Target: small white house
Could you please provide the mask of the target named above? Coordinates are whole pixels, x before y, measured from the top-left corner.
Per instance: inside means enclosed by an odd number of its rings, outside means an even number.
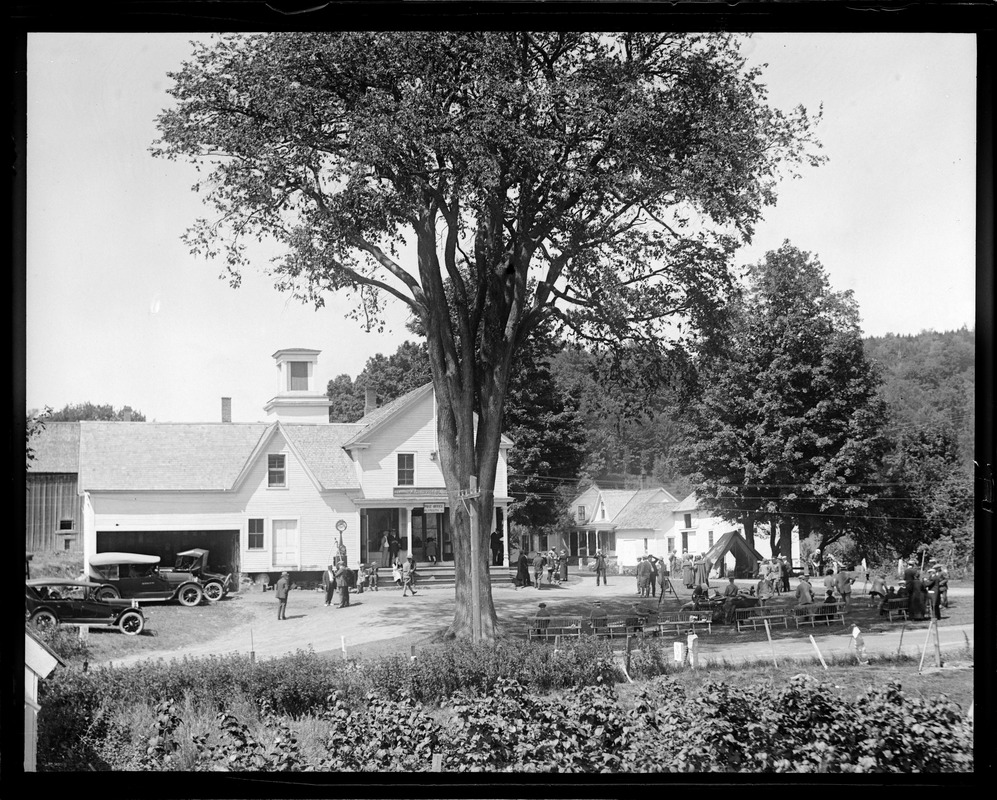
[[[708,552],[726,534],[732,531],[742,532],[742,526],[714,516],[702,508],[694,491],[679,502],[663,488],[636,490],[601,490],[593,485],[571,503],[575,511],[575,526],[571,534],[571,542],[585,543],[571,555],[592,556],[597,547],[623,567],[635,565],[639,556],[649,554],[664,557],[673,552],[681,555],[687,553],[696,554]],[[755,548],[765,559],[772,556],[768,531],[758,527],[755,532]],[[792,551],[794,563],[799,563],[799,533],[794,530],[792,537]]]
[[[85,562],[96,552],[119,551],[156,554],[171,564],[177,552],[196,546],[210,550],[209,562],[237,574],[318,573],[331,563],[342,542],[350,564],[378,558],[382,532],[393,532],[400,541],[400,554],[423,560],[427,539],[434,538],[441,562],[453,561],[445,483],[437,459],[436,404],[432,384],[427,384],[379,408],[369,392],[365,416],[353,424],[329,423],[329,398],[316,389],[318,350],[286,349],[274,353],[277,393],[264,406],[267,420],[255,423],[231,423],[231,402],[223,397],[221,421],[208,423],[90,422],[49,424],[36,441],[39,449],[61,424],[78,428],[78,487],[83,499],[83,547]],[[512,442],[502,437],[495,489],[494,528],[504,533],[508,503],[507,456]]]

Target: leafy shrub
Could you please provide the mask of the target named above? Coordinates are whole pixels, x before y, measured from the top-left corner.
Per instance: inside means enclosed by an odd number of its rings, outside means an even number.
[[[128,669],[60,670],[47,685],[39,723],[39,763],[46,769],[166,769],[408,771],[429,770],[433,755],[440,755],[449,771],[678,772],[963,772],[973,770],[972,725],[947,698],[931,701],[905,697],[896,683],[868,692],[856,701],[844,700],[831,685],[802,674],[779,686],[708,681],[688,691],[666,675],[670,666],[661,647],[632,653],[631,671],[653,676],[628,701],[621,701],[614,688],[620,677],[604,643],[585,641],[559,651],[523,642],[431,648],[415,660],[392,658],[346,664],[307,652],[257,664],[238,658],[147,664]],[[298,723],[321,737],[304,756],[295,737]]]
[[[57,625],[51,628],[45,629],[34,628],[33,633],[59,657],[68,663],[78,662],[82,663],[90,658],[90,648],[86,641],[82,639],[77,628],[73,626]]]

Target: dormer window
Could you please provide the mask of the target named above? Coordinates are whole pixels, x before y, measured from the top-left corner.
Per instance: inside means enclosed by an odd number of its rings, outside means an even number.
[[[308,362],[302,361],[292,361],[288,363],[288,389],[292,391],[308,391]]]
[[[271,488],[286,488],[285,454],[270,454],[268,457],[268,486]]]

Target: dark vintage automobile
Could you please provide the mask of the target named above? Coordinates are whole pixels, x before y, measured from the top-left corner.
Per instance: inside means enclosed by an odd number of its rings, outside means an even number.
[[[144,614],[134,601],[120,600],[98,600],[95,593],[102,587],[97,583],[67,579],[40,578],[26,581],[26,619],[38,629],[47,629],[61,623],[76,624],[116,628],[127,635],[139,635],[146,625]]]
[[[222,598],[230,591],[232,583],[232,574],[224,574],[208,571],[208,561],[209,551],[201,548],[194,548],[177,554],[174,568],[160,567],[160,573],[165,575],[171,573],[183,573],[190,574],[199,581],[208,600],[213,602]]]
[[[198,606],[204,598],[204,590],[195,576],[188,572],[159,571],[160,556],[115,552],[95,554],[89,558],[89,571],[82,579],[100,583],[96,596],[100,599],[127,598],[142,601],[164,601],[176,599],[184,606]]]

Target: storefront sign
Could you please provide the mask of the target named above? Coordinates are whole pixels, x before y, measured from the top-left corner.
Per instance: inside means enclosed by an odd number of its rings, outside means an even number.
[[[423,507],[424,513],[431,513],[440,514],[444,513],[445,504],[441,503],[426,503]]]
[[[395,487],[393,490],[393,496],[397,498],[409,498],[413,497],[431,499],[440,499],[445,500],[447,496],[446,488],[442,487],[429,487],[425,488],[413,487]]]

